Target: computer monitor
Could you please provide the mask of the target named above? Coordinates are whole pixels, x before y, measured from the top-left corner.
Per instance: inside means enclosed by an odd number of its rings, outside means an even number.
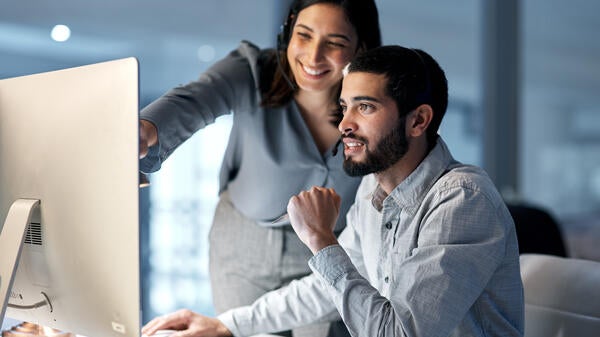
[[[138,135],[139,126],[138,61],[134,58],[127,58],[79,67],[0,80],[0,227],[0,322],[4,316],[91,337],[139,337],[141,312],[140,306]]]

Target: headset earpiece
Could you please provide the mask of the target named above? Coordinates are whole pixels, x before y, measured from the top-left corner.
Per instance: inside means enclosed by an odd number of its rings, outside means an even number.
[[[283,51],[284,56],[289,43],[290,35],[290,28],[293,24],[293,21],[296,15],[291,10],[284,24],[280,28],[280,32],[277,36],[277,50],[275,54],[279,70],[285,80],[289,85],[292,90],[296,90],[296,87],[292,81],[286,73],[281,64],[280,55]]]
[[[280,50],[285,50],[287,47],[288,43],[286,35],[286,30],[285,25],[287,24],[285,24],[280,27],[280,31],[278,35],[277,36],[277,49]]]
[[[284,23],[281,25],[279,34],[277,36],[277,49],[280,50],[286,50],[289,43],[290,35],[290,31],[292,24],[293,19],[294,21],[295,15],[291,10]]]

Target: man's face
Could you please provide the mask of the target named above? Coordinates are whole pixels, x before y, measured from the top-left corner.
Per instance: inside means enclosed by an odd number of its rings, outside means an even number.
[[[344,79],[340,98],[340,102],[344,116],[339,128],[343,135],[345,161],[344,168],[347,173],[352,176],[361,176],[371,173],[378,173],[387,169],[397,162],[406,154],[409,144],[406,134],[406,117],[400,118],[395,100],[385,94],[385,87],[388,81],[384,75],[359,72],[348,73]]]

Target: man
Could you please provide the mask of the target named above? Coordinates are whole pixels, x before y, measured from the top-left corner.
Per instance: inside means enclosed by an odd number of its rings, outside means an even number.
[[[447,107],[447,85],[444,73],[435,60],[423,51],[394,46],[386,46],[362,53],[349,66],[343,82],[340,101],[344,117],[339,126],[344,142],[344,168],[348,174],[365,176],[347,218],[347,227],[337,240],[332,231],[339,213],[340,197],[331,189],[316,187],[290,198],[288,211],[294,230],[315,255],[309,262],[313,274],[258,299],[253,305],[232,310],[212,319],[184,310],[153,320],[144,327],[145,334],[164,328],[187,329],[176,336],[243,336],[261,332],[276,331],[341,316],[352,336],[523,336],[523,292],[520,276],[517,240],[512,219],[499,194],[486,174],[479,168],[461,164],[454,160],[437,131]]]

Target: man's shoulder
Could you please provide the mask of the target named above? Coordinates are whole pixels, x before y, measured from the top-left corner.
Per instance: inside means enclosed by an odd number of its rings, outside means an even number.
[[[441,191],[455,189],[467,189],[477,193],[481,193],[491,200],[501,200],[501,196],[493,182],[485,170],[477,166],[465,164],[456,164],[458,165],[451,166],[447,172],[438,180],[434,186],[434,190]]]

